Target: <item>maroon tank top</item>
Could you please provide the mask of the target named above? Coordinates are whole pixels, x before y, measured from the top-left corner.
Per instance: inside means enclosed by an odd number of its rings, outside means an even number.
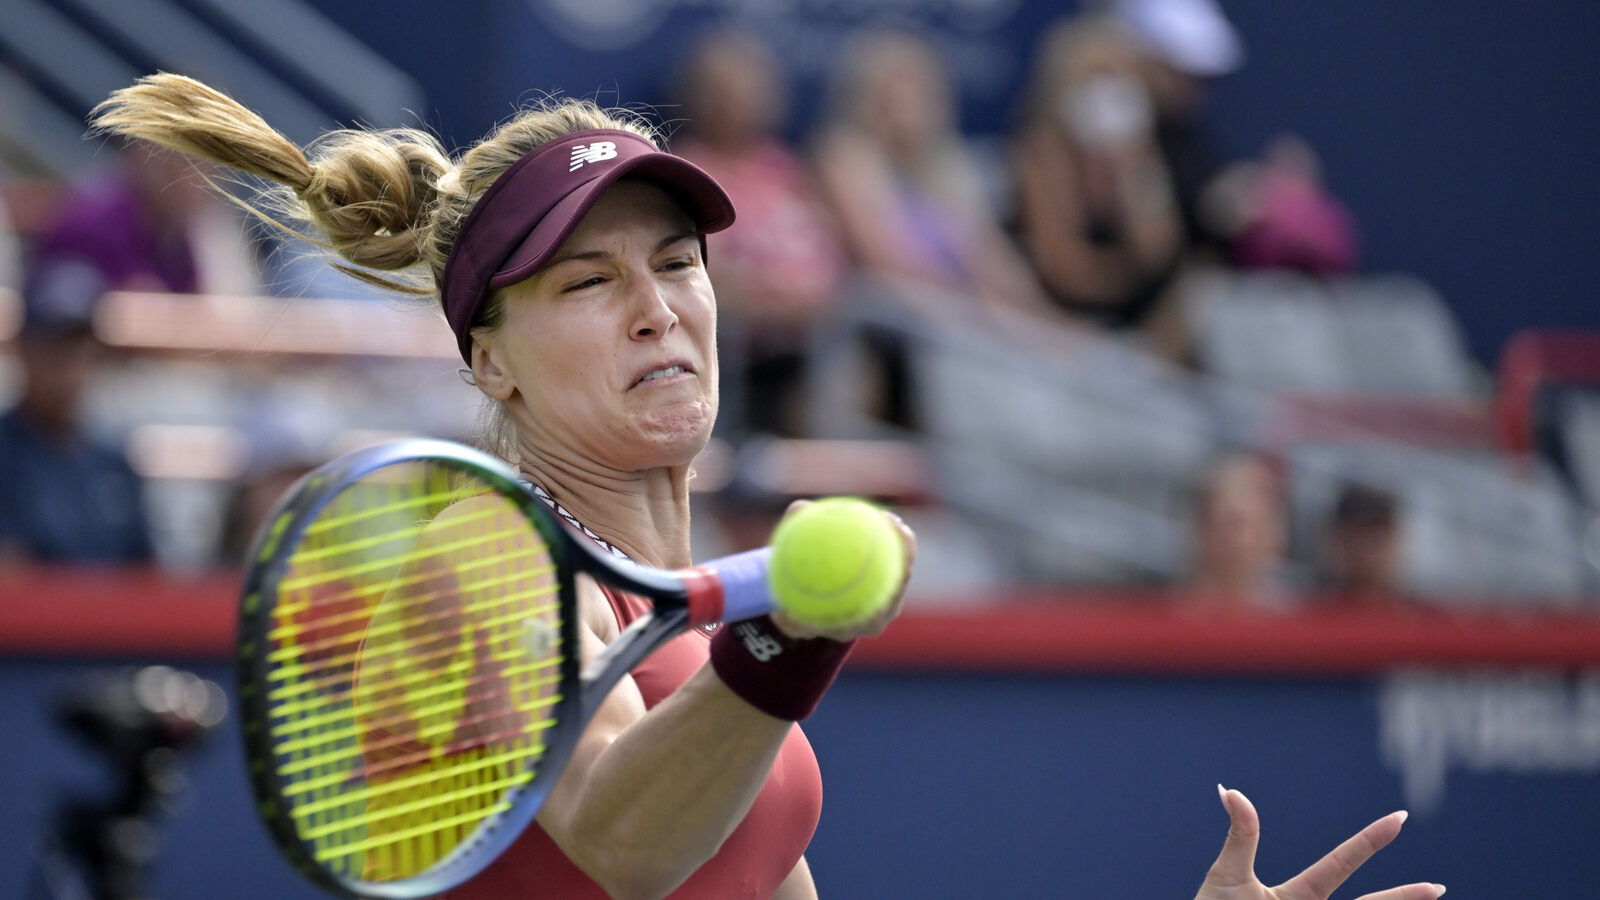
[[[689,898],[770,898],[799,861],[819,821],[822,796],[820,772],[809,743],[797,724],[788,734],[764,786],[746,817],[715,855],[669,896],[681,900]],[[476,878],[444,895],[452,900],[506,900],[523,897],[544,900],[605,899],[607,894],[572,863],[535,821],[512,846]],[[632,675],[649,709],[671,694],[708,661],[709,637],[694,628],[666,643],[633,669]],[[602,587],[620,627],[624,628],[650,608],[646,600]]]

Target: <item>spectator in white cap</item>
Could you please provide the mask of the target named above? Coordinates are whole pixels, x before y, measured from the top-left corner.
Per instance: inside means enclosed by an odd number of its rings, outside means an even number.
[[[1191,242],[1220,248],[1225,239],[1201,216],[1201,197],[1208,183],[1224,170],[1226,162],[1203,117],[1210,80],[1239,70],[1245,54],[1239,37],[1215,0],[1111,0],[1107,9],[1145,52],[1145,64],[1141,71],[1156,114],[1156,137],[1171,174],[1174,188]]]
[[[1108,11],[1145,51],[1144,81],[1156,111],[1156,136],[1169,169],[1192,249],[1244,268],[1290,268],[1318,274],[1341,273],[1354,267],[1357,254],[1357,230],[1352,215],[1324,189],[1320,162],[1307,142],[1291,134],[1274,137],[1258,160],[1228,161],[1220,151],[1203,117],[1211,81],[1240,69],[1246,56],[1239,35],[1215,0],[1110,0]]]
[[[1116,0],[1112,9],[1152,53],[1176,70],[1195,77],[1216,77],[1239,69],[1243,59],[1243,47],[1234,28],[1214,0]]]
[[[1066,18],[1047,31],[1038,48],[1014,147],[1016,236],[1051,300],[1070,316],[1111,329],[1135,330],[1155,350],[1166,316],[1168,287],[1182,259],[1185,232],[1168,170],[1154,133],[1154,110],[1141,74],[1144,52],[1119,23],[1099,13]]]

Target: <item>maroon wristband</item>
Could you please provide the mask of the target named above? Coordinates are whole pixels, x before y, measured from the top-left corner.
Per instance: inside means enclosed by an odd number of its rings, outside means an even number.
[[[842,642],[824,638],[796,639],[785,635],[767,615],[724,626],[711,639],[710,661],[719,678],[737,695],[758,709],[780,719],[799,721],[809,717],[831,684],[854,646],[854,641]]]

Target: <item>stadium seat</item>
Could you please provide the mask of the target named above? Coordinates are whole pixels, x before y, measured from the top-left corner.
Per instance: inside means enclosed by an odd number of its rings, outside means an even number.
[[[1329,395],[1334,394],[1412,399],[1465,397],[1473,390],[1472,368],[1459,327],[1438,294],[1422,280],[1404,275],[1357,277],[1326,282],[1291,273],[1276,272],[1210,273],[1196,280],[1191,317],[1201,362],[1207,371],[1229,381],[1273,392]]]
[[[1205,370],[1230,382],[1264,390],[1315,393],[1346,393],[1354,388],[1357,382],[1343,347],[1342,326],[1321,285],[1310,278],[1285,272],[1232,273],[1212,272],[1195,280],[1190,316],[1200,362]]]
[[[1331,306],[1338,319],[1354,392],[1376,396],[1449,398],[1469,395],[1473,388],[1471,367],[1461,330],[1437,293],[1423,281],[1409,276],[1396,275],[1342,280],[1329,285]]]
[[[1600,509],[1600,391],[1569,391],[1561,394],[1556,424],[1562,452],[1569,475],[1580,494],[1591,508]]]
[[[1574,605],[1595,575],[1582,553],[1580,534],[1584,516],[1551,469],[1531,463],[1526,471],[1512,470],[1508,461],[1492,454],[1447,454],[1399,445],[1364,443],[1360,444],[1304,444],[1288,451],[1290,515],[1301,553],[1313,555],[1325,521],[1341,486],[1354,481],[1391,490],[1401,501],[1401,529],[1405,546],[1405,585],[1410,591],[1465,605],[1490,600],[1500,605],[1515,597],[1532,605]]]

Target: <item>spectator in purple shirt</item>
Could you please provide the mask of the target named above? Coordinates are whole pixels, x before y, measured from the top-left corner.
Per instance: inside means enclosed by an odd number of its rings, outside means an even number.
[[[103,276],[108,289],[235,294],[255,293],[257,287],[256,262],[239,215],[204,187],[203,172],[185,158],[137,141],[120,144],[115,165],[80,182],[72,189],[33,249],[33,256],[42,265],[71,260],[91,267]]]

